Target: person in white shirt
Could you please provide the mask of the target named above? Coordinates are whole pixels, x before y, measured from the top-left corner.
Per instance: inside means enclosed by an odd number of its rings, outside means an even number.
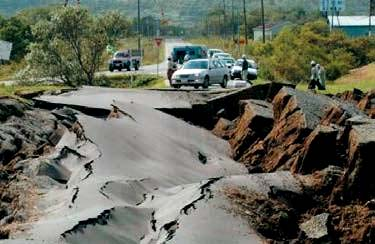
[[[177,70],[177,66],[175,62],[171,59],[173,58],[169,56],[168,58],[167,67],[167,76],[170,83],[171,83],[173,73]]]
[[[326,90],[326,75],[324,67],[319,64],[317,64],[318,79],[319,83],[318,89],[321,90]]]
[[[317,65],[315,61],[311,61],[311,72],[310,81],[308,85],[308,89],[312,91],[315,91],[316,86],[318,86],[319,81]]]

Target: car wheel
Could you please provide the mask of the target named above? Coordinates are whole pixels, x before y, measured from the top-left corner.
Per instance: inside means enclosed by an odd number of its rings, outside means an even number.
[[[207,75],[204,79],[203,86],[204,89],[207,89],[209,86],[209,78]]]
[[[194,85],[195,90],[196,89],[199,89],[199,85]]]
[[[138,71],[139,70],[139,66],[137,65],[135,65],[135,70]]]
[[[228,78],[226,74],[223,78],[223,80],[221,84],[222,89],[223,88],[226,88],[227,86]]]
[[[182,86],[179,85],[172,85],[173,88],[178,89]]]
[[[111,66],[109,66],[109,71],[112,72],[114,71],[114,68]]]

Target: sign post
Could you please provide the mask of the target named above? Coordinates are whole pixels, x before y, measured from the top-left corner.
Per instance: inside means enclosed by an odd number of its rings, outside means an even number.
[[[375,0],[370,0],[369,13],[369,36],[372,36],[372,16],[374,16],[375,14]]]
[[[161,44],[163,40],[161,37],[156,37],[155,39],[155,43],[157,47],[157,75],[159,75],[159,64],[160,48]]]
[[[10,56],[12,48],[12,43],[5,41],[1,41],[0,39],[0,60],[1,64],[5,59],[6,61],[10,60]]]
[[[331,30],[333,29],[334,25],[334,17],[336,16],[338,17],[340,12],[345,10],[346,6],[346,1],[344,0],[320,0],[320,11],[323,13],[324,17],[328,19],[329,13],[330,10],[331,12],[331,24],[330,26]]]

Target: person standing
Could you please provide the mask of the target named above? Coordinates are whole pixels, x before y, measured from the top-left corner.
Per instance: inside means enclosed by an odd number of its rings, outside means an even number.
[[[310,81],[308,85],[308,89],[312,91],[315,91],[315,88],[319,82],[318,72],[317,65],[315,61],[311,61],[311,72]]]
[[[321,90],[326,90],[326,75],[324,67],[319,64],[317,64],[318,79],[319,83],[318,89]]]
[[[188,62],[190,59],[190,55],[188,54],[187,53],[184,57],[184,64]]]
[[[246,55],[242,55],[243,62],[242,63],[242,70],[241,75],[242,73],[242,78],[244,81],[248,81],[248,74],[249,62],[247,60]]]
[[[177,70],[177,66],[175,62],[171,59],[173,58],[169,56],[168,58],[167,67],[167,76],[170,84],[171,84],[172,78],[173,73]]]

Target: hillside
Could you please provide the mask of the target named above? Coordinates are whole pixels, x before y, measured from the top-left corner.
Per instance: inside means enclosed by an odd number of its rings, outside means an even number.
[[[223,0],[212,0],[208,1],[194,0],[176,0],[172,1],[168,0],[141,0],[142,8],[142,16],[146,16],[151,15],[156,17],[160,17],[163,11],[165,18],[181,23],[182,22],[194,22],[202,19],[203,16],[213,9],[222,7]],[[137,12],[137,0],[81,0],[82,4],[95,12],[100,12],[108,10],[118,10],[130,16],[135,16]],[[63,0],[0,0],[0,14],[8,16],[16,14],[17,12],[26,8],[33,7],[47,6],[53,4],[63,4]],[[298,1],[288,0],[265,0],[266,9],[272,8],[280,10],[284,9],[303,8],[308,11],[318,11],[319,5],[319,0],[302,0]],[[347,0],[347,14],[360,13],[364,13],[367,8],[367,0]],[[259,8],[259,1],[251,0],[253,1],[248,1],[248,11]],[[243,1],[234,1],[235,7],[240,8]],[[225,0],[229,10],[231,6],[231,0]]]

